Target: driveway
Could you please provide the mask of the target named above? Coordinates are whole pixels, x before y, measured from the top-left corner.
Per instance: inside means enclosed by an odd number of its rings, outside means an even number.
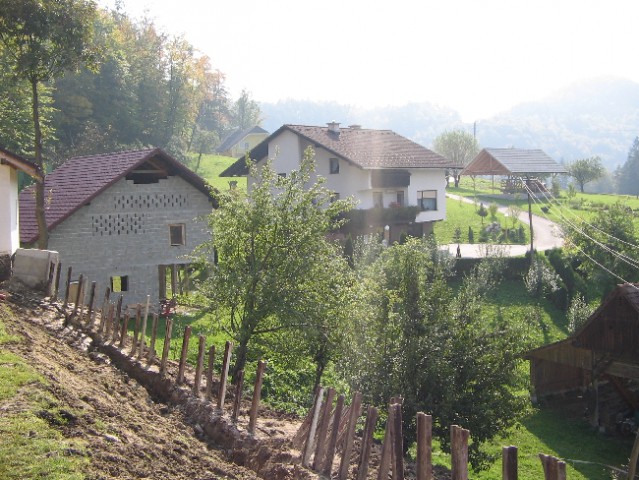
[[[560,227],[555,223],[547,219],[533,214],[533,246],[537,251],[541,251],[563,246],[563,239]],[[459,244],[462,257],[471,258],[480,258],[498,253],[509,256],[517,256],[524,255],[529,248],[529,245],[514,245],[470,244]],[[474,200],[464,197],[447,193],[446,196],[451,199],[460,200],[466,203],[474,204]],[[519,219],[526,225],[530,224],[527,210],[519,214]],[[441,246],[448,249],[452,255],[456,255],[458,244],[450,244]],[[507,207],[498,204],[498,210],[500,213],[507,214]]]

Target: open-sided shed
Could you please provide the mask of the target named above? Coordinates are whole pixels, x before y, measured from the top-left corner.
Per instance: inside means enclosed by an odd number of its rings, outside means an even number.
[[[537,398],[579,390],[592,390],[596,408],[590,413],[594,422],[610,423],[615,410],[606,404],[605,397],[598,394],[598,389],[603,385],[610,386],[609,390],[615,393],[615,402],[622,405],[624,411],[639,412],[639,398],[635,392],[639,390],[639,284],[620,284],[604,301],[601,305],[577,331],[567,339],[530,351],[526,357],[530,360],[531,382]]]

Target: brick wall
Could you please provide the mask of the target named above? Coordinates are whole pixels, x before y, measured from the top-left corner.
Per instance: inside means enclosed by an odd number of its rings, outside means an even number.
[[[158,265],[163,265],[191,263],[188,257],[195,247],[209,238],[205,216],[211,212],[212,208],[209,198],[181,177],[170,177],[151,184],[135,184],[129,180],[121,179],[99,195],[88,205],[82,207],[50,232],[49,249],[59,251],[64,277],[69,266],[73,268],[73,281],[82,273],[90,281],[97,281],[96,298],[102,298],[112,276],[127,276],[129,290],[123,293],[125,304],[146,302],[146,294],[151,295],[151,304],[157,304],[159,293]],[[172,247],[168,227],[173,224],[185,224],[185,245]],[[60,295],[65,294],[61,287]]]

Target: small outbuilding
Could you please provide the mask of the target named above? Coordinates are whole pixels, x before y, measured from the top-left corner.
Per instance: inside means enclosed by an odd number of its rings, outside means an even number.
[[[625,430],[637,428],[636,414],[639,419],[639,320],[639,284],[627,283],[620,285],[606,298],[602,304],[576,332],[567,339],[530,351],[527,356],[530,362],[531,381],[536,399],[545,400],[572,398],[582,400],[584,412],[593,423],[608,430],[615,428]]]

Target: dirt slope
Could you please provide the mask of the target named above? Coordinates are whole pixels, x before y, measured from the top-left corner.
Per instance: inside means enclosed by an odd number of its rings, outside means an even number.
[[[88,479],[257,479],[252,471],[225,461],[222,454],[213,447],[197,439],[193,427],[185,423],[181,411],[153,402],[146,390],[112,366],[104,355],[86,350],[86,343],[73,331],[64,328],[52,313],[33,308],[11,305],[16,318],[5,322],[8,332],[23,337],[25,341],[2,346],[21,357],[50,382],[49,389],[60,405],[60,415],[67,420],[66,425],[59,425],[59,420],[51,418],[49,422],[61,429],[66,437],[80,439],[85,443],[89,464],[86,474]],[[12,405],[2,405],[3,408],[19,408],[19,399],[12,399]],[[84,454],[78,451],[68,454]]]

